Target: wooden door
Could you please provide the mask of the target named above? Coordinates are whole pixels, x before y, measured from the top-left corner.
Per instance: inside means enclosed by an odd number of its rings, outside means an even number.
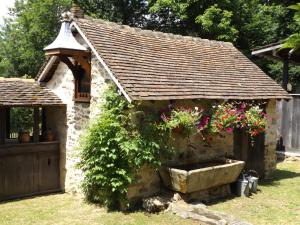
[[[258,173],[260,177],[264,177],[264,161],[265,149],[264,145],[265,141],[265,134],[263,133],[254,138],[254,142],[252,144],[251,140],[245,130],[237,130],[234,134],[234,156],[237,160],[241,160],[246,162],[245,168],[246,172],[249,170],[254,170]]]
[[[42,152],[40,153],[39,154],[39,160],[38,164],[39,164],[38,172],[39,176],[38,180],[39,186],[39,191],[41,192],[56,189],[60,186],[59,159],[59,152],[54,153],[50,152]]]
[[[1,181],[0,194],[1,197],[18,196],[24,195],[30,193],[37,192],[37,187],[35,183],[35,167],[36,163],[33,155],[15,155],[13,156],[4,157],[0,158],[1,166],[0,177]]]
[[[0,147],[0,200],[4,200],[22,197],[32,195],[60,191],[59,155],[59,143],[35,143],[27,144],[5,145]]]

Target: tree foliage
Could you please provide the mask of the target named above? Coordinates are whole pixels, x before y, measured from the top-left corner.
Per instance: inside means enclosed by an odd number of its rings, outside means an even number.
[[[238,36],[238,30],[233,26],[232,25],[232,19],[233,13],[227,10],[223,10],[219,8],[217,4],[210,6],[208,9],[207,8],[203,14],[196,17],[195,22],[202,25],[203,31],[204,34],[209,37],[209,36],[214,37],[218,40],[235,42]]]
[[[300,33],[295,33],[293,34],[287,38],[286,42],[284,43],[283,48],[293,49],[293,51],[298,51],[300,47]],[[297,4],[289,6],[289,9],[295,10],[294,19],[296,23],[300,26],[300,3],[297,3]]]
[[[296,44],[300,30],[298,13],[294,16],[295,9],[300,6],[292,6],[293,10],[286,8],[292,4],[297,4],[295,0],[251,0],[247,1],[243,0],[87,0],[75,0],[85,10],[85,14],[96,18],[100,18],[124,24],[161,31],[231,42],[252,59],[267,73],[273,78],[280,82],[282,72],[279,69],[282,64],[262,59],[252,58],[250,54],[251,49],[257,47],[283,40],[293,33],[290,42]],[[0,43],[0,72],[2,76],[22,76],[26,74],[34,76],[44,58],[42,48],[52,41],[59,28],[59,16],[62,11],[70,7],[71,0],[18,0],[11,12],[13,19],[7,19],[2,29]],[[291,78],[294,82],[300,75],[299,69],[292,68]]]
[[[83,8],[86,14],[92,17],[105,19],[111,21],[134,26],[144,26],[147,20],[146,16],[148,13],[148,3],[144,0],[87,0],[89,1],[83,0],[77,0],[76,2]]]
[[[22,76],[26,74],[30,76],[35,76],[45,57],[44,56],[43,49],[47,44],[51,43],[57,34],[60,27],[60,14],[70,6],[70,0],[17,0],[14,7],[10,11],[10,18],[6,18],[0,34],[0,72],[2,76]]]

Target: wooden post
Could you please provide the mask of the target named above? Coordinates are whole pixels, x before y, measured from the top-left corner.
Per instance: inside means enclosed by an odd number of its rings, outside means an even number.
[[[283,81],[282,85],[285,90],[287,90],[287,88],[289,80],[289,60],[286,56],[283,61],[283,79],[282,83]]]
[[[6,109],[6,138],[9,139],[10,139],[10,131],[11,133],[10,128],[10,107],[9,107],[7,108]]]
[[[42,109],[42,132],[45,132],[47,129],[46,114],[46,109],[44,106]]]
[[[6,134],[6,108],[2,107],[0,107],[0,144],[5,144]]]
[[[39,142],[39,130],[40,132],[39,125],[40,115],[40,111],[39,107],[35,107],[34,110],[34,121],[33,136],[33,141],[35,142]]]

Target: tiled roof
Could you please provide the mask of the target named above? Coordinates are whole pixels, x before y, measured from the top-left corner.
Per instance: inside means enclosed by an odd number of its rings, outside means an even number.
[[[32,79],[7,78],[0,78],[0,106],[54,106],[64,105],[62,101],[52,92],[48,88],[42,87]]]
[[[77,19],[76,23],[87,38],[110,69],[121,85],[132,100],[157,100],[180,99],[196,99],[200,98],[219,99],[256,99],[289,98],[288,93],[283,90],[280,86],[253,63],[230,43],[176,35],[139,29],[108,22],[102,20],[82,19]]]
[[[60,62],[59,58],[58,57],[54,57],[53,60],[52,64],[45,75],[46,75],[43,79],[44,82],[50,81],[49,80],[55,72]],[[47,57],[49,58],[46,58],[43,64],[39,70],[37,76],[35,78],[36,82],[41,77],[46,68],[49,63],[51,63],[52,57]]]

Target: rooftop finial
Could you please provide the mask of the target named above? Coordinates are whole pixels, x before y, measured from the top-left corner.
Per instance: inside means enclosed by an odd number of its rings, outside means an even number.
[[[65,22],[70,22],[72,19],[72,13],[70,12],[66,12],[62,13],[61,17],[62,15],[62,21]]]

